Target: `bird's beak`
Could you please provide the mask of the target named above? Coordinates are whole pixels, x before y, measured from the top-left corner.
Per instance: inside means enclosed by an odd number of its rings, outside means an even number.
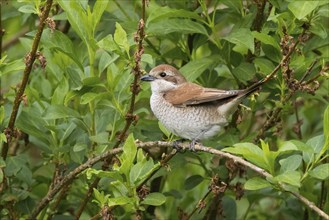
[[[143,81],[153,81],[157,78],[153,76],[147,74],[147,75],[142,76],[140,79]]]

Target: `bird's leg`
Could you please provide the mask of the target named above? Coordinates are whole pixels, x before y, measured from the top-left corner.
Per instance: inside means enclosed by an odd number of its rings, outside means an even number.
[[[175,140],[173,143],[173,147],[178,151],[182,151],[182,149],[179,145],[184,142],[184,139],[178,139],[180,140]]]
[[[202,132],[198,134],[197,137],[196,137],[191,140],[190,147],[189,146],[190,151],[195,151],[195,146],[200,137],[201,137],[205,134],[203,133],[206,133],[207,129],[205,129],[201,131]]]
[[[190,144],[189,150],[194,152],[195,150],[195,145],[197,142],[197,140],[196,139],[192,139],[192,140]]]

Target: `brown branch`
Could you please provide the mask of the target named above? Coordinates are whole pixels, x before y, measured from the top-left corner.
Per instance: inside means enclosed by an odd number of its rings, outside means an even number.
[[[69,173],[59,182],[53,188],[49,190],[46,196],[39,202],[37,206],[33,211],[29,219],[35,219],[42,209],[47,206],[54,197],[62,188],[62,187],[75,178],[82,172],[88,168],[91,167],[98,162],[103,160],[111,156],[113,156],[122,152],[123,148],[115,148],[107,151],[101,155],[93,157],[83,164],[82,164]],[[263,169],[239,157],[226,152],[221,151],[210,147],[206,147],[202,145],[198,144],[194,147],[196,151],[200,151],[210,153],[214,155],[231,159],[235,162],[247,167],[262,176],[266,178],[273,178],[273,176],[269,173]],[[147,149],[154,149],[156,146],[160,151],[160,148],[169,148],[173,146],[173,143],[168,142],[155,141],[157,142],[136,142],[138,148]],[[301,195],[297,193],[291,193],[296,197],[314,211],[320,216],[324,218],[329,220],[329,216],[317,207],[310,201],[305,198]],[[189,150],[189,143],[184,143],[177,146],[180,150]]]
[[[40,16],[40,21],[37,32],[33,41],[31,52],[26,56],[26,66],[24,70],[23,77],[21,84],[17,93],[16,94],[12,111],[9,121],[8,127],[6,129],[7,143],[4,144],[2,150],[1,155],[5,161],[6,158],[11,140],[14,135],[14,128],[16,119],[18,112],[19,107],[22,100],[22,97],[24,93],[34,62],[37,56],[37,51],[38,47],[43,31],[44,27],[46,23],[45,22],[48,17],[52,4],[52,0],[47,0],[46,4],[43,11]]]
[[[263,169],[237,156],[209,147],[204,146],[199,144],[195,146],[195,150],[198,151],[207,152],[218,156],[227,158],[231,159],[236,163],[238,163],[254,171],[262,176],[266,178],[273,178],[273,176],[269,173]],[[320,209],[312,202],[307,199],[300,194],[296,192],[287,191],[290,193],[300,200],[303,203],[309,208],[314,211],[321,217],[327,220],[329,220],[329,215]],[[183,150],[188,150],[189,148],[189,143],[185,143],[184,145],[177,146]],[[284,185],[279,183],[280,184],[278,184],[281,189],[281,190],[286,191]],[[160,143],[158,142],[154,142],[158,144]],[[138,145],[141,147],[144,145]],[[168,145],[168,147],[170,146],[172,145]],[[147,143],[150,144],[152,143]]]

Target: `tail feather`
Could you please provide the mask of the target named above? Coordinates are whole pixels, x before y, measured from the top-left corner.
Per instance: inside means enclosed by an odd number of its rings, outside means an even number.
[[[243,98],[244,98],[254,92],[259,89],[262,84],[266,82],[266,80],[264,79],[262,79],[248,88],[241,90],[240,91],[236,97],[228,99],[220,105],[218,107],[218,111],[226,117],[232,114],[236,109],[238,105],[242,102]]]

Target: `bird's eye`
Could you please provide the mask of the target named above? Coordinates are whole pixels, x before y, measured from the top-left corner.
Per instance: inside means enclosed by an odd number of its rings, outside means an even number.
[[[161,72],[159,75],[162,77],[165,77],[166,75],[166,73],[165,72]]]

